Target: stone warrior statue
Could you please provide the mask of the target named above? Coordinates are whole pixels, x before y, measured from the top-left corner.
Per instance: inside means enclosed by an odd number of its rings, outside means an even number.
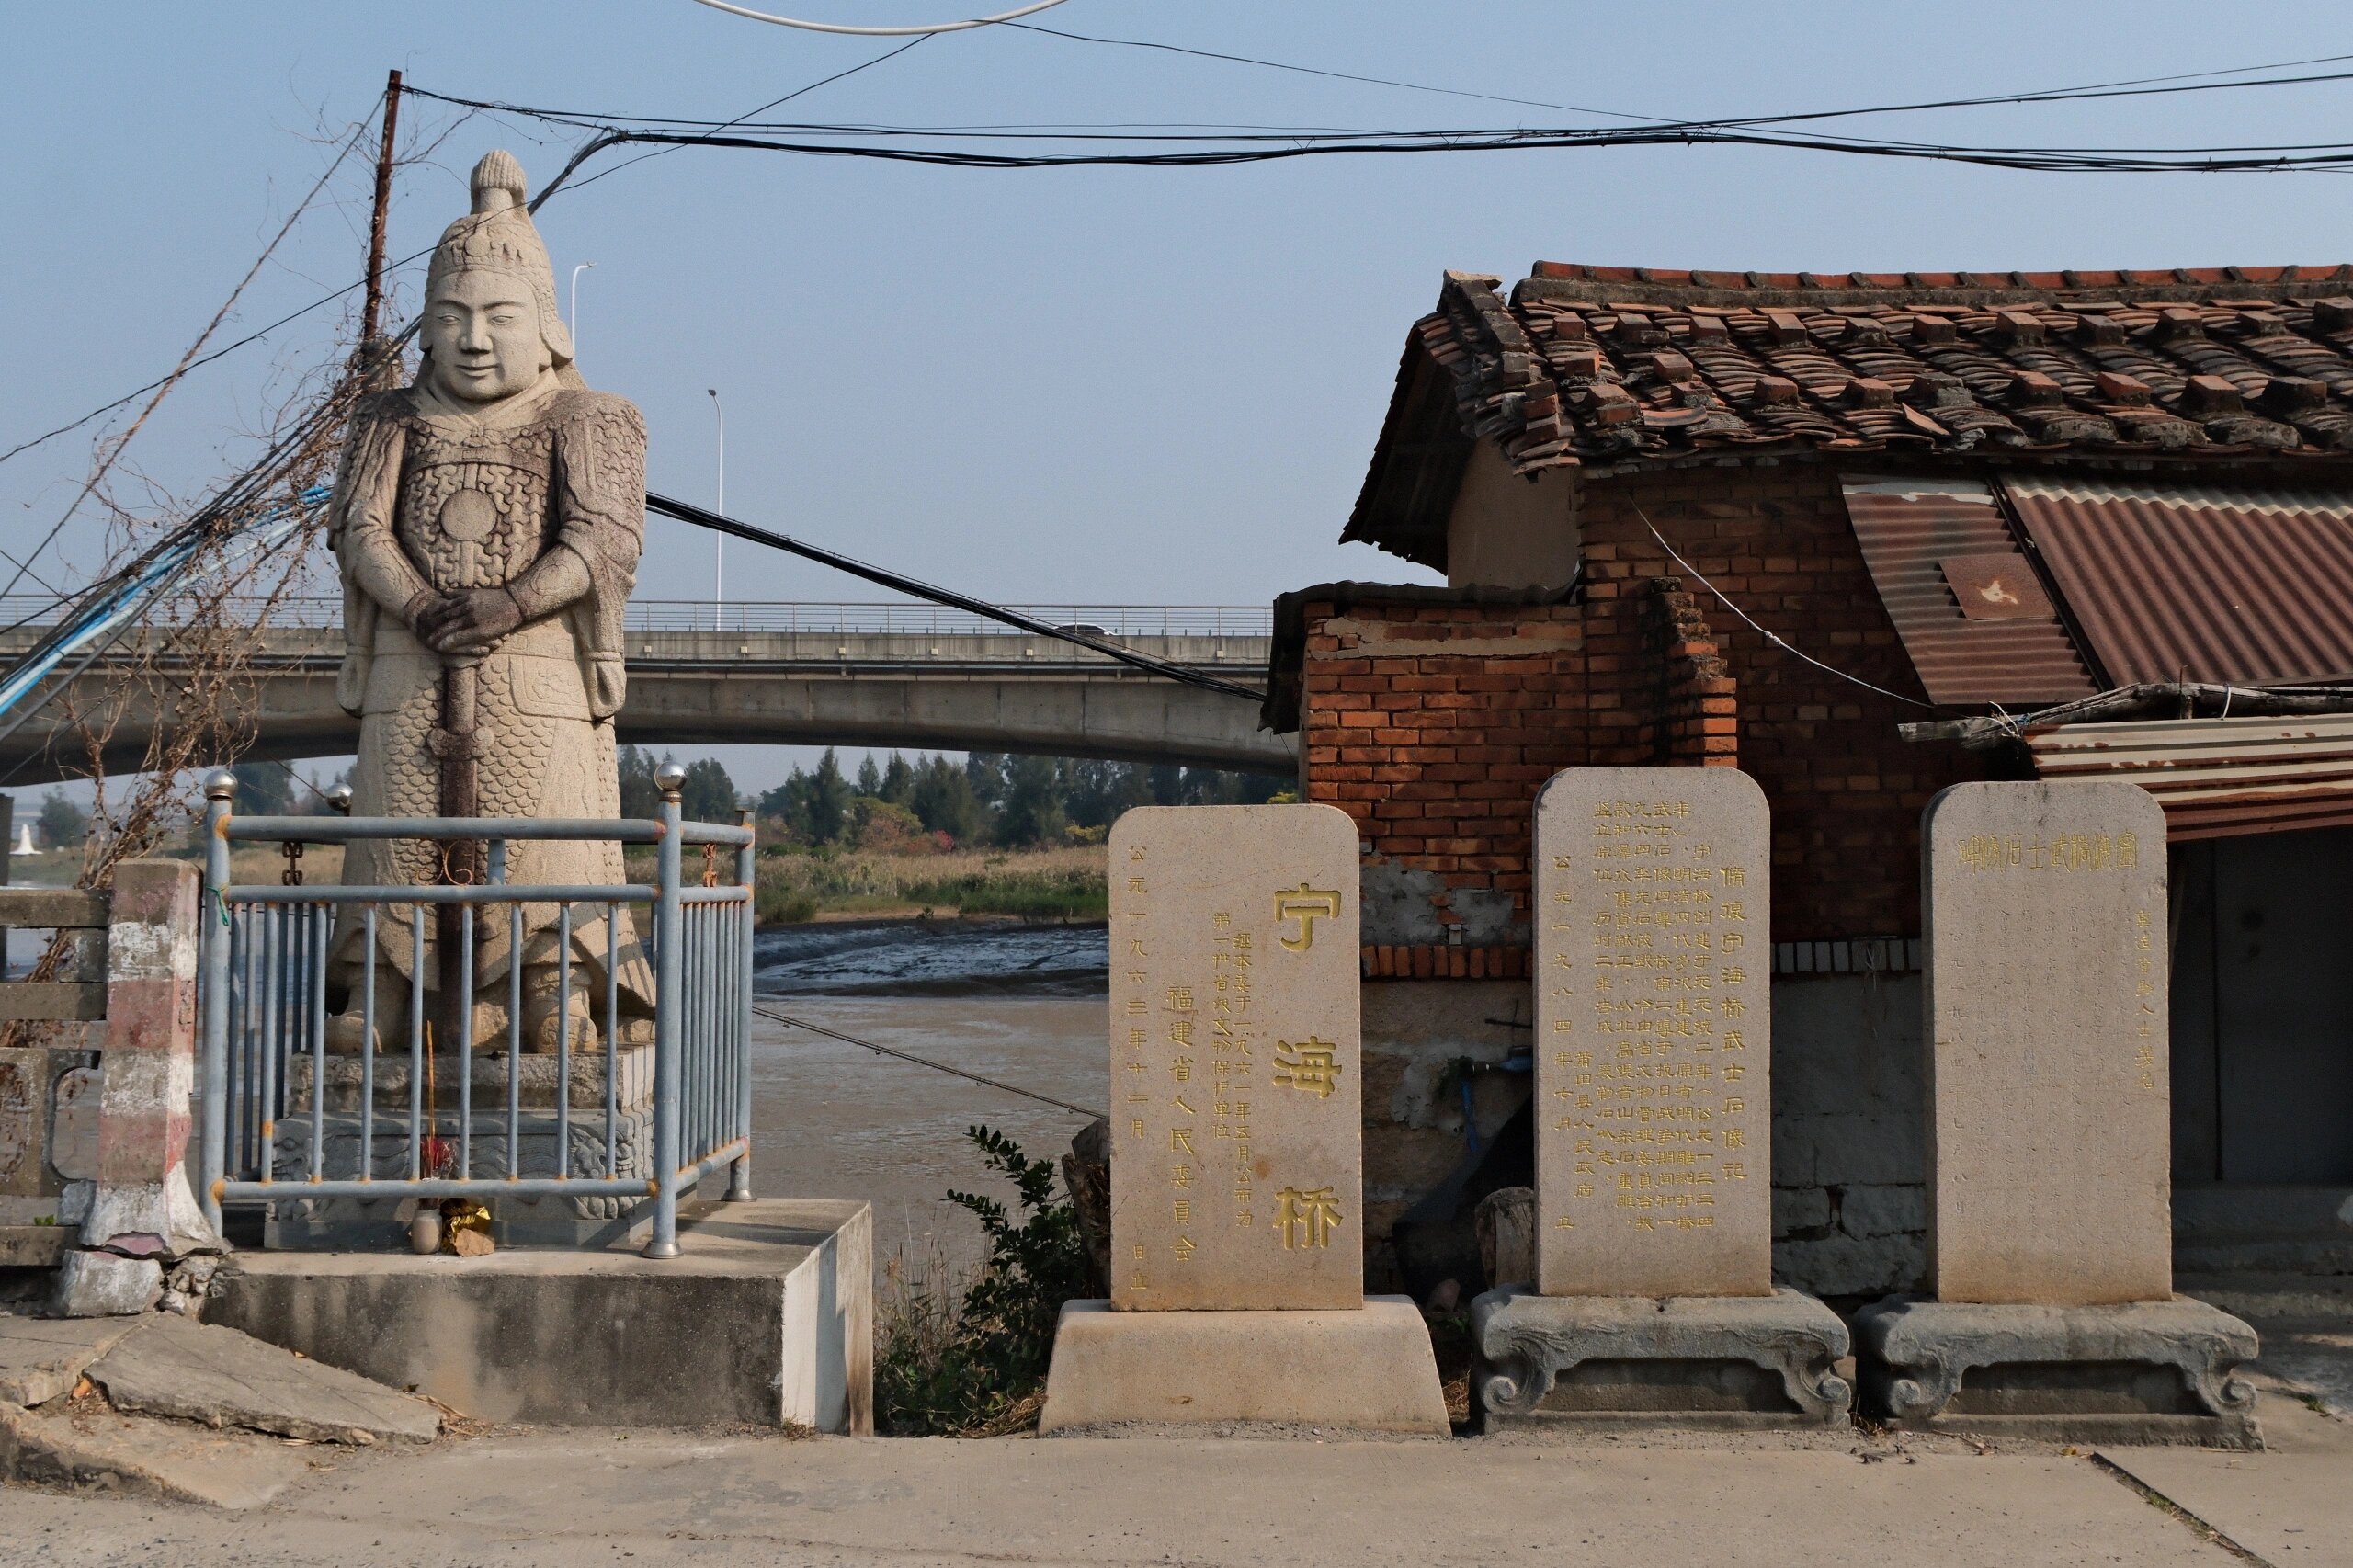
[[[419,372],[413,386],[363,399],[355,413],[329,519],[344,586],[346,651],[336,699],[361,721],[351,808],[358,816],[619,816],[614,717],[624,700],[623,611],[642,545],[644,425],[630,402],[585,388],[556,304],[551,263],[527,210],[521,167],[504,151],[489,153],[472,173],[472,211],[448,227],[428,263]],[[651,1039],[651,972],[621,911],[619,1020],[604,1018],[607,927],[597,906],[574,909],[572,993],[559,996],[558,909],[527,903],[521,953],[514,953],[506,908],[484,909],[476,926],[471,1009],[478,1049],[503,1047],[511,964],[523,965],[525,1050],[554,1051],[563,1013],[575,1049]],[[482,846],[404,839],[352,843],[342,873],[348,885],[482,881]],[[618,844],[517,841],[506,849],[511,883],[608,884],[626,881]],[[375,1019],[381,1050],[404,1046],[413,941],[404,907],[380,920]],[[426,981],[438,1054],[454,1051],[460,949],[454,907],[430,922]],[[335,983],[356,988],[364,958],[359,911],[347,910],[333,948]],[[356,994],[330,1025],[330,1050],[361,1050],[363,1027]]]

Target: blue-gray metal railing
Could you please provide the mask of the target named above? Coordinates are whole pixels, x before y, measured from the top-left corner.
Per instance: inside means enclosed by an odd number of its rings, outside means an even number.
[[[750,1199],[751,1085],[748,1069],[755,862],[751,827],[683,821],[676,791],[665,792],[658,819],[237,817],[225,779],[208,781],[206,885],[201,970],[201,1194],[216,1227],[225,1202],[317,1199],[631,1199],[631,1227],[652,1208],[648,1257],[676,1257],[677,1199],[723,1165],[731,1167],[728,1199]],[[231,853],[237,844],[347,844],[362,840],[485,843],[489,880],[475,885],[237,884]],[[457,907],[460,994],[473,997],[477,932],[503,920],[509,945],[503,1041],[475,1041],[472,1006],[459,1009],[456,1045],[429,1036],[427,927],[437,909]],[[604,921],[601,1082],[584,1111],[602,1123],[591,1171],[575,1170],[574,954],[577,911]],[[652,884],[561,886],[507,881],[508,845],[527,840],[654,845],[658,869]],[[651,914],[654,984],[650,1105],[623,1085],[645,1049],[620,1040],[621,912],[636,905]],[[525,905],[556,905],[555,1045],[551,1053],[526,1050]],[[404,1050],[380,1046],[387,918],[408,926]],[[357,1051],[328,1051],[331,992],[359,1022]],[[526,1058],[553,1055],[550,1104],[525,1105]],[[380,1108],[380,1058],[406,1066],[405,1105]],[[338,911],[360,939],[337,971],[334,955]],[[625,1160],[623,1120],[651,1119],[651,1162],[641,1132]],[[686,846],[702,847],[701,886],[686,886]],[[454,1110],[443,1108],[438,1073],[455,1069]],[[720,849],[733,849],[732,884],[719,876]],[[476,1072],[489,1073],[491,1097],[477,1105]],[[551,1155],[535,1162],[526,1149],[540,1141]],[[339,1110],[345,1090],[356,1091],[356,1110]]]
[[[631,632],[747,632],[1025,637],[1031,634],[969,611],[914,601],[831,602],[729,602],[716,608],[709,601],[634,598],[626,607],[625,629]],[[1180,637],[1267,638],[1272,633],[1269,606],[1158,606],[1063,604],[1007,607],[1032,619],[1113,637]],[[340,626],[344,607],[341,598],[290,595],[272,601],[232,599],[223,613],[233,622],[266,621],[278,628],[327,630]],[[57,619],[52,598],[18,594],[0,599],[0,626],[47,626]]]

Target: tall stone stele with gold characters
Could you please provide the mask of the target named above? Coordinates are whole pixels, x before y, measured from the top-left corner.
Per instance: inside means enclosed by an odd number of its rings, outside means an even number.
[[[363,399],[355,414],[332,505],[329,536],[343,576],[346,646],[336,699],[361,722],[351,809],[359,816],[614,818],[620,813],[614,720],[624,699],[623,613],[642,545],[644,424],[629,401],[587,389],[575,368],[547,252],[528,212],[523,171],[508,153],[492,152],[472,172],[471,210],[446,229],[428,264],[418,374],[412,385]],[[506,1029],[510,966],[523,965],[525,1050],[553,1051],[564,1012],[575,1050],[650,1038],[651,975],[630,929],[618,932],[620,1018],[602,1017],[608,933],[592,908],[576,911],[570,994],[561,994],[557,908],[527,904],[519,954],[507,920],[484,920],[475,933],[471,997],[460,999],[455,921],[435,922],[426,968],[428,1016],[451,1033],[470,1005],[475,1040],[492,1041]],[[482,845],[369,839],[350,845],[343,871],[347,884],[426,884],[483,879]],[[507,847],[506,880],[518,884],[611,884],[625,881],[618,843],[515,842]],[[382,920],[375,1018],[380,1049],[405,1042],[412,944],[406,920]],[[336,980],[354,985],[366,954],[356,908],[335,932]],[[363,1028],[357,999],[330,1027],[331,1049],[359,1050]]]
[[[1363,1084],[1357,826],[1342,811],[1322,803],[1139,809],[1124,813],[1109,834],[1110,1279],[1108,1299],[1068,1301],[1060,1316],[1040,1431],[1256,1422],[1446,1434],[1449,1425],[1428,1332],[1410,1300],[1366,1296],[1361,1140]]]

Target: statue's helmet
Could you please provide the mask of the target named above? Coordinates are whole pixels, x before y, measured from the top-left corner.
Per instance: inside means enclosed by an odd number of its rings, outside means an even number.
[[[517,160],[505,150],[494,150],[479,160],[471,176],[471,211],[447,227],[429,260],[425,297],[429,303],[449,278],[462,271],[488,271],[505,275],[524,285],[536,306],[541,335],[559,371],[571,364],[574,352],[567,326],[558,311],[551,260],[526,205],[527,183]]]

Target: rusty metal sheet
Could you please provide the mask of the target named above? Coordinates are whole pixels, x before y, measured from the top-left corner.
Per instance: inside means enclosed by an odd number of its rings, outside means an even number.
[[[1939,562],[1940,571],[1964,618],[1971,619],[2055,619],[2055,609],[2026,560],[2017,554],[1949,556]]]
[[[2024,477],[2005,480],[2006,494],[2099,664],[2117,685],[2181,679],[2263,686],[2353,678],[2353,487],[2305,488],[2111,482],[2077,478]]]
[[[2067,724],[2028,733],[2026,739],[2041,778],[2120,779],[2148,789],[2165,812],[2171,838],[2195,839],[2353,824],[2353,713],[2306,716],[2205,719]]]
[[[2098,688],[2016,540],[1989,485],[1974,480],[1843,475],[1847,510],[1873,580],[1928,696],[1939,704],[1976,706],[2066,701],[2093,694]],[[2007,562],[2014,582],[2033,583],[2038,610],[1995,617],[1969,616],[1947,574],[1957,562],[1982,579]]]

